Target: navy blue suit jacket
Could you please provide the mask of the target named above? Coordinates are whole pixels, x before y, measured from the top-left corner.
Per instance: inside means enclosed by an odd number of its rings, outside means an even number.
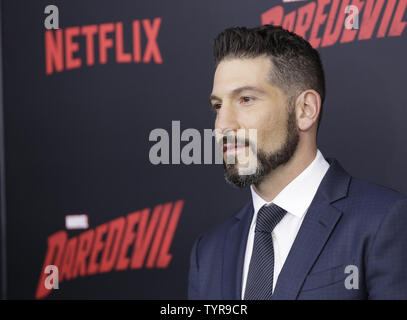
[[[407,197],[392,190],[351,177],[336,160],[327,159],[330,163],[330,167],[323,179],[305,217],[276,283],[272,299],[407,299]],[[188,295],[189,299],[241,299],[243,264],[248,233],[253,213],[252,200],[235,214],[196,240],[191,252]],[[350,271],[345,272],[346,266],[353,266]],[[346,277],[349,283],[351,287],[345,285]]]

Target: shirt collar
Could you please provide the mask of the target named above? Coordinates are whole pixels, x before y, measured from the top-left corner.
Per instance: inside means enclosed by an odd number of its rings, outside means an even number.
[[[250,186],[254,210],[255,214],[264,205],[273,203],[299,218],[300,218],[304,215],[311,203],[324,176],[329,168],[329,163],[324,158],[321,152],[318,150],[315,158],[307,168],[303,171],[293,180],[270,202],[265,201],[254,189],[253,186]]]

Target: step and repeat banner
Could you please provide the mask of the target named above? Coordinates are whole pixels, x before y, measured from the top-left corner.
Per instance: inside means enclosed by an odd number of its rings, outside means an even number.
[[[229,26],[281,25],[307,39],[320,53],[326,71],[327,93],[319,136],[319,146],[325,157],[336,157],[351,174],[407,193],[406,77],[407,73],[407,0],[349,0],[287,1],[280,0],[236,1],[80,0],[51,1],[33,0],[2,0],[1,5],[4,138],[4,185],[2,242],[3,292],[9,299],[186,299],[189,257],[193,242],[198,235],[232,214],[250,199],[250,191],[232,188],[223,178],[223,166],[207,160],[206,155],[187,146],[194,139],[201,139],[204,148],[205,129],[213,129],[215,116],[209,105],[214,70],[213,41],[217,34]]]

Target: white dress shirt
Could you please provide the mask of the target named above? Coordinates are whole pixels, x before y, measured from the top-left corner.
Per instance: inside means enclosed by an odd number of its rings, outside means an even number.
[[[248,236],[242,276],[242,301],[244,298],[246,283],[253,247],[257,214],[260,208],[265,204],[269,205],[273,203],[287,211],[286,215],[276,226],[272,233],[274,252],[274,265],[273,290],[274,290],[278,277],[308,209],[324,176],[329,168],[329,164],[318,149],[316,156],[312,163],[300,174],[283,189],[271,202],[267,202],[258,195],[251,185],[251,189],[254,212]]]

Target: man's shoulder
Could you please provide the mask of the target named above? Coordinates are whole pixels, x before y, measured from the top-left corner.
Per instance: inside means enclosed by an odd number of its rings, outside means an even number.
[[[327,158],[330,164],[330,167],[326,175],[323,180],[320,187],[322,186],[330,191],[328,194],[341,194],[341,200],[352,204],[356,204],[360,203],[369,206],[369,204],[378,204],[380,207],[392,205],[396,202],[407,199],[407,196],[391,188],[354,176],[346,171],[336,159],[332,158]]]
[[[407,196],[391,188],[359,178],[352,177],[350,181],[348,192],[346,197],[334,205],[337,207],[352,221],[360,220],[361,224],[365,226],[372,226],[375,228],[388,216],[393,212],[402,211],[407,219]]]
[[[382,185],[358,178],[352,177],[349,187],[348,198],[352,201],[356,202],[360,202],[366,205],[370,206],[370,204],[378,205],[382,207],[390,206],[396,202],[400,201],[407,200],[407,196],[401,193],[396,190]]]

